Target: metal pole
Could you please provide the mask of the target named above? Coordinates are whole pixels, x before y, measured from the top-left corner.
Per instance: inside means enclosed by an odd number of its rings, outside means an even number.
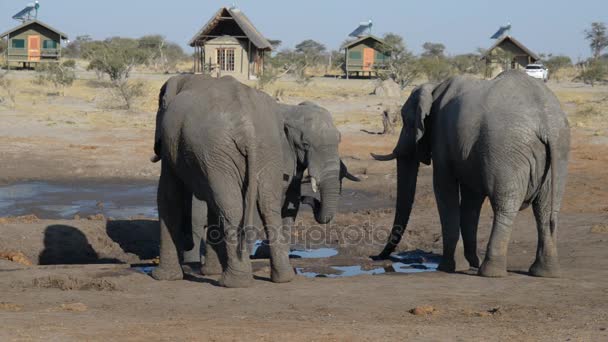
[[[349,47],[345,48],[345,65],[346,77],[347,81],[349,78],[348,61],[348,48]]]

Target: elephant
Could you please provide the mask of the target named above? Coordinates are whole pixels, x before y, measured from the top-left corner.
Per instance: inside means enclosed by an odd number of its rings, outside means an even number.
[[[555,95],[542,83],[519,71],[505,71],[492,80],[477,80],[461,76],[450,78],[437,85],[425,84],[415,88],[402,108],[403,128],[393,152],[387,155],[371,154],[377,161],[397,160],[397,188],[396,211],[390,237],[383,250],[376,258],[385,259],[394,251],[404,232],[411,213],[420,163],[433,165],[433,188],[440,218],[443,240],[443,256],[438,270],[453,272],[469,266],[478,267],[478,274],[487,277],[507,276],[507,249],[514,219],[517,213],[531,205],[536,219],[538,242],[535,260],[529,270],[531,276],[558,277],[560,273],[556,243],[557,221],[566,182],[570,143],[569,122]],[[488,198],[494,213],[491,234],[483,263],[480,265],[477,253],[477,231],[482,203]],[[461,234],[464,248],[464,261],[461,254],[455,256]]]
[[[292,280],[294,273],[288,258],[289,247],[284,227],[289,227],[295,218],[300,202],[317,204],[314,209],[315,217],[319,223],[328,223],[336,214],[342,176],[355,177],[348,173],[338,154],[340,134],[333,124],[330,112],[310,102],[292,106],[280,104],[263,92],[247,87],[229,75],[218,79],[197,75],[181,75],[170,78],[161,89],[156,125],[153,161],[162,161],[158,192],[158,203],[161,239],[160,264],[152,273],[153,278],[161,280],[183,279],[180,258],[192,236],[192,218],[201,217],[207,210],[207,246],[203,271],[207,274],[222,273],[220,283],[227,287],[247,287],[253,283],[247,236],[258,214],[270,242],[272,282],[281,283]],[[300,186],[305,168],[311,176],[313,188],[319,191],[321,200],[300,198]],[[205,203],[195,205],[198,209],[192,209],[193,199]]]

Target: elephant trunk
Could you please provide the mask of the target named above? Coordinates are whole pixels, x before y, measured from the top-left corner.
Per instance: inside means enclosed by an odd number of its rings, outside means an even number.
[[[399,243],[407,226],[413,205],[416,190],[417,178],[419,167],[419,161],[415,157],[401,157],[397,159],[397,196],[394,221],[390,237],[383,250],[377,258],[380,259],[388,259]]]
[[[316,222],[320,224],[327,224],[333,219],[336,213],[339,199],[340,189],[339,172],[334,172],[330,176],[326,176],[319,182],[320,203],[315,203],[313,210]]]

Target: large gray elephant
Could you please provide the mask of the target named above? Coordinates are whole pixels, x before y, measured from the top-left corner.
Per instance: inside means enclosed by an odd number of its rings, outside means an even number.
[[[155,138],[155,160],[162,160],[158,194],[158,202],[161,233],[160,265],[152,273],[153,278],[167,280],[181,279],[183,274],[179,264],[185,241],[191,227],[193,197],[205,203],[208,213],[208,243],[206,262],[222,268],[221,284],[228,287],[247,287],[253,282],[246,238],[248,228],[253,226],[257,211],[270,241],[271,277],[274,282],[288,282],[295,276],[288,260],[289,245],[283,227],[292,221],[289,211],[300,204],[299,187],[304,169],[308,168],[314,185],[318,185],[321,199],[314,215],[320,223],[328,223],[336,213],[340,184],[341,163],[338,153],[339,133],[333,124],[330,114],[321,107],[308,103],[297,106],[280,105],[265,93],[249,88],[231,77],[216,79],[203,76],[184,75],[170,78],[161,90]]]
[[[498,277],[507,275],[507,250],[513,222],[517,212],[532,204],[538,231],[538,242],[536,259],[530,269],[530,274],[536,276],[557,277],[560,273],[556,245],[557,219],[566,182],[570,140],[569,123],[556,98],[544,84],[518,71],[508,71],[489,81],[458,77],[451,78],[438,85],[424,84],[414,90],[402,109],[404,126],[395,149],[388,155],[371,155],[378,160],[397,160],[397,190],[396,213],[390,238],[384,249],[377,258],[388,258],[398,244],[407,225],[413,204],[419,163],[433,164],[433,185],[442,228],[443,242],[443,258],[439,269],[450,272],[458,269],[454,251],[462,233],[465,258],[471,266],[480,267],[477,252],[477,229],[481,207],[485,197],[489,198],[494,214],[492,229],[484,261],[479,270],[481,276]]]

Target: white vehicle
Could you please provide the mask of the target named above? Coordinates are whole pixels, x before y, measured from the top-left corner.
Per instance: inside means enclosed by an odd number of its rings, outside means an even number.
[[[544,80],[542,81],[547,82],[548,78],[548,70],[544,65],[540,64],[528,64],[525,69],[526,73],[530,76],[539,79]]]

